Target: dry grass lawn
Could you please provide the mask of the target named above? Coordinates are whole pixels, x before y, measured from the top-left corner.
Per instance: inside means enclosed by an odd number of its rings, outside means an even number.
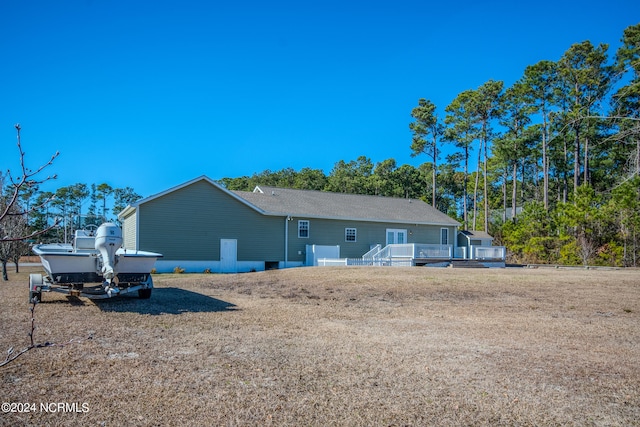
[[[155,290],[150,301],[130,297],[104,301],[73,299],[54,293],[44,294],[35,311],[36,324],[35,341],[69,345],[33,349],[0,370],[2,402],[36,404],[35,413],[0,413],[0,425],[139,426],[172,425],[286,426],[565,425],[626,426],[640,424],[640,270],[628,270],[373,268],[325,268],[292,269],[234,275],[155,275]],[[27,288],[29,268],[0,284],[1,351],[27,347],[30,319]],[[46,413],[39,404],[67,403],[70,407]]]

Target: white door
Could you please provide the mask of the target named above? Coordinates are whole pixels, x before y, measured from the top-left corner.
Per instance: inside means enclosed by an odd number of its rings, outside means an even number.
[[[407,230],[397,229],[386,229],[387,236],[386,243],[387,245],[392,244],[407,244]]]
[[[220,239],[220,270],[224,273],[228,273],[237,272],[237,239]]]

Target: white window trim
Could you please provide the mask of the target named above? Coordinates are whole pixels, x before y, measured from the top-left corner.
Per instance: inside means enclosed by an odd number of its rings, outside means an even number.
[[[298,220],[298,238],[309,238],[310,234],[310,221],[308,220]],[[301,229],[302,231],[301,225],[304,223],[306,223],[306,229],[307,235],[305,236],[301,236]]]
[[[346,227],[345,230],[345,242],[352,243],[358,242],[357,241],[357,228],[353,227]],[[353,240],[349,240],[348,238],[349,234],[348,235],[348,230],[353,230]]]
[[[398,234],[403,234],[404,236],[404,244],[408,244],[408,231],[405,229],[386,229],[386,233],[385,240],[387,244],[392,244],[396,242],[392,242],[390,243],[388,240],[388,235],[390,232],[394,234],[394,237],[397,242],[397,238]]]

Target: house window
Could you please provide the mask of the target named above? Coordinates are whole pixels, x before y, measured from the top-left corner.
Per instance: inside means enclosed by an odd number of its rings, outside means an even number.
[[[357,229],[355,228],[345,228],[345,241],[348,242],[356,242],[357,233]]]
[[[309,221],[307,220],[299,220],[298,223],[298,237],[301,238],[308,238],[309,236]]]
[[[449,230],[446,228],[441,228],[441,245],[447,245],[449,244],[448,239]]]

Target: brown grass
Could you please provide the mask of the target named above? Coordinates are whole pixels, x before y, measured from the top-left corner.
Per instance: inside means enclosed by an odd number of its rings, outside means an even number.
[[[95,425],[99,426],[200,425],[382,426],[409,425],[640,425],[640,271],[632,270],[493,269],[489,270],[406,268],[303,268],[234,275],[156,275],[152,299],[123,298],[105,301],[75,300],[53,293],[43,295],[44,302],[36,306],[36,342],[64,343],[76,337],[70,345],[33,349],[0,370],[2,402],[36,403],[36,413],[2,413],[1,425]],[[27,293],[28,270],[0,284],[1,351],[27,346],[30,317]],[[41,412],[40,403],[87,403],[88,412]]]

